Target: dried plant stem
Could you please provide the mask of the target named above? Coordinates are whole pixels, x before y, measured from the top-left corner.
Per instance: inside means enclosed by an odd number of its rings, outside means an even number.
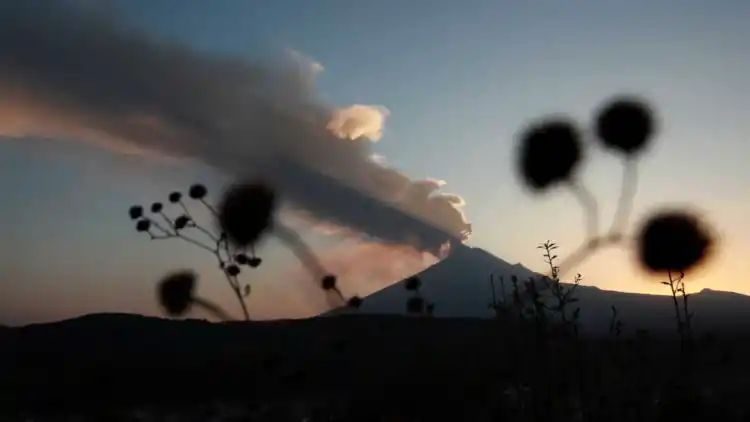
[[[294,230],[278,222],[276,222],[273,228],[276,236],[290,248],[300,261],[313,275],[316,279],[320,279],[328,274],[328,272],[317,257],[310,248]],[[346,303],[346,299],[337,285],[330,288],[338,297],[344,303]]]
[[[227,280],[229,283],[237,299],[240,304],[243,314],[243,316],[246,321],[250,321],[249,313],[243,296],[238,281],[224,271],[223,271]]]
[[[277,222],[274,226],[274,234],[289,247],[302,263],[306,267],[318,278],[325,276],[327,272],[316,256],[313,253],[309,247],[295,231]]]
[[[633,158],[629,157],[625,159],[623,167],[623,174],[621,190],[617,208],[608,234],[612,236],[623,232],[627,227],[632,210],[635,196],[637,192],[637,161]]]
[[[160,213],[167,223],[169,223],[171,230],[166,229],[157,222],[150,218],[145,216],[162,234],[156,234],[150,233],[152,240],[172,239],[173,238],[181,239],[213,254],[217,259],[220,269],[226,278],[240,305],[245,320],[250,321],[249,313],[238,281],[230,275],[226,273],[226,265],[232,263],[234,258],[230,251],[228,243],[224,236],[218,236],[195,222],[184,204],[180,201],[179,203],[193,223],[188,227],[196,229],[204,233],[212,239],[215,243],[213,247],[186,235],[176,228],[170,218],[163,213]],[[225,318],[227,316],[226,312],[222,311],[218,306],[204,300],[199,304],[208,310],[218,316],[217,309]],[[226,259],[221,256],[222,246],[226,254]]]
[[[682,315],[680,311],[679,304],[677,297],[679,287],[678,283],[680,283],[682,277],[678,278],[673,277],[672,271],[668,271],[668,276],[669,280],[666,284],[670,287],[672,297],[675,311],[675,316],[677,324],[677,329],[680,336],[681,351],[685,352],[684,351],[685,347],[685,339],[683,319]]]
[[[219,319],[225,321],[234,319],[225,312],[222,308],[215,304],[205,299],[198,297],[193,297],[192,300],[193,304],[204,309],[205,310],[214,315]]]
[[[599,224],[599,217],[598,204],[592,193],[583,185],[577,181],[572,181],[568,186],[584,210],[584,216],[586,227],[586,238],[589,240],[598,238]]]

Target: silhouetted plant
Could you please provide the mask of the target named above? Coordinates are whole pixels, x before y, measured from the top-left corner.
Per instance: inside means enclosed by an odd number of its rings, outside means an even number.
[[[184,201],[181,192],[174,191],[168,197],[169,202],[179,207],[181,213],[175,217],[168,216],[161,203],[152,203],[151,210],[154,217],[144,216],[142,207],[133,205],[128,212],[132,219],[137,219],[136,228],[139,232],[147,232],[151,239],[181,239],[197,246],[209,252],[217,259],[218,265],[239,302],[245,319],[250,320],[245,300],[251,291],[250,285],[241,283],[238,278],[242,272],[242,266],[256,268],[261,265],[262,259],[255,254],[255,244],[267,233],[272,232],[287,245],[320,282],[321,289],[334,294],[340,304],[353,305],[346,300],[337,283],[336,277],[328,273],[310,249],[293,230],[274,220],[276,201],[274,192],[264,185],[256,183],[242,183],[230,187],[224,195],[218,209],[214,208],[206,199],[208,192],[205,186],[198,184],[192,185],[188,191],[188,197],[200,203],[218,220],[219,232],[214,231],[196,222]],[[361,304],[362,298],[353,299],[354,304]],[[199,233],[202,238],[193,237]],[[157,218],[163,221],[158,223]]]
[[[489,279],[492,295],[492,302],[488,305],[490,309],[492,309],[495,314],[495,318],[499,318],[505,313],[503,312],[507,309],[505,297],[506,298],[505,292],[504,277],[500,275],[498,279],[501,287],[501,292],[500,296],[502,301],[498,302],[496,292],[495,279],[494,274],[490,274]]]
[[[617,337],[621,336],[623,323],[618,317],[618,311],[616,307],[612,304],[611,309],[612,313],[610,319],[609,330],[609,334],[612,336]]]
[[[693,315],[689,310],[689,295],[686,290],[685,279],[685,272],[698,265],[709,255],[714,241],[710,232],[697,216],[681,211],[666,211],[649,218],[642,227],[638,238],[639,254],[640,261],[645,268],[651,271],[666,274],[668,280],[661,283],[670,288],[674,306],[676,323],[681,342],[681,348],[683,355],[692,342],[692,334],[691,323]],[[682,298],[682,310],[680,310],[680,302],[678,296]]]
[[[420,279],[416,276],[411,276],[405,281],[404,286],[407,291],[413,292],[413,295],[407,298],[406,307],[407,313],[414,314],[431,316],[434,311],[434,303],[427,303],[421,294],[420,289],[422,284]]]
[[[538,288],[537,284],[533,277],[530,277],[524,284],[526,296],[529,298],[530,305],[525,308],[527,315],[534,318],[538,328],[543,331],[546,327],[547,320],[546,307],[544,299]]]
[[[578,301],[574,294],[579,285],[582,278],[581,274],[577,274],[571,284],[567,286],[560,281],[559,274],[559,267],[554,263],[558,257],[554,252],[559,246],[555,243],[548,240],[536,247],[543,250],[543,258],[550,268],[550,277],[543,277],[543,280],[555,300],[555,304],[551,307],[552,311],[558,314],[562,322],[566,327],[569,325],[577,332],[577,320],[580,313],[580,308],[575,309],[573,314],[569,316],[567,310],[568,306]]]
[[[170,216],[161,203],[155,201],[150,208],[152,216],[143,215],[141,206],[131,207],[130,216],[138,215],[140,219],[137,224],[136,229],[140,232],[147,232],[152,240],[179,239],[192,244],[208,252],[214,256],[228,283],[239,303],[245,320],[250,320],[245,299],[250,293],[249,285],[241,283],[238,278],[241,272],[240,267],[241,263],[236,260],[237,255],[244,252],[237,250],[230,245],[223,232],[216,232],[208,227],[200,224],[194,219],[190,210],[183,201],[181,193],[175,191],[168,195],[169,203],[179,208],[179,214]],[[214,209],[205,200],[207,189],[201,185],[194,185],[190,190],[190,197],[197,200],[214,215]],[[204,308],[211,308],[214,314],[220,314],[226,317],[226,312],[222,311],[217,312],[218,307],[212,305]],[[181,314],[177,312],[169,312],[174,315]],[[141,209],[134,212],[134,208]]]
[[[580,159],[583,147],[574,123],[567,120],[556,119],[533,124],[521,135],[518,158],[519,168],[525,182],[537,192],[562,181],[570,188],[584,209],[587,225],[587,233],[584,243],[555,269],[551,267],[550,276],[554,279],[554,273],[563,274],[601,247],[610,244],[623,244],[637,186],[636,162],[651,140],[656,130],[656,120],[650,106],[644,101],[632,96],[620,96],[612,99],[599,109],[595,118],[593,135],[607,150],[623,156],[623,179],[620,196],[611,226],[606,233],[600,233],[597,199],[575,178],[575,169]],[[700,262],[706,255],[712,244],[711,236],[697,218],[684,212],[661,213],[652,218],[644,228],[639,238],[639,255],[644,266],[653,271],[682,271]]]
[[[206,300],[196,296],[194,293],[197,282],[197,275],[193,272],[188,270],[184,270],[169,274],[160,281],[158,287],[158,295],[160,303],[170,315],[179,315],[183,314],[189,310],[191,306],[199,306],[212,313],[221,319],[227,319],[226,313],[218,306]]]
[[[621,156],[623,165],[622,184],[616,210],[608,230],[601,233],[599,225],[599,206],[594,196],[576,179],[577,165],[584,146],[574,140],[578,137],[572,122],[555,119],[546,125],[534,124],[520,138],[518,165],[523,179],[532,190],[539,191],[557,185],[568,187],[583,208],[586,225],[584,243],[558,265],[550,264],[548,287],[555,296],[562,296],[554,291],[559,284],[553,282],[602,247],[610,245],[622,246],[626,244],[629,221],[637,188],[637,162],[649,145],[656,131],[657,124],[650,106],[643,101],[631,96],[623,96],[613,99],[599,109],[595,117],[593,130],[589,137],[597,140],[604,149]],[[648,217],[636,237],[637,254],[642,267],[649,271],[666,274],[669,280],[662,283],[670,287],[681,344],[682,368],[689,368],[692,342],[692,315],[689,310],[689,297],[684,284],[685,272],[703,263],[713,250],[714,240],[710,229],[695,215],[682,211],[666,211]],[[610,323],[610,333],[616,337],[620,335],[623,323],[618,318],[616,307],[612,307],[613,314]],[[532,283],[527,283],[527,292],[531,297],[538,326],[538,298],[540,294]],[[546,250],[545,258],[549,261],[555,256],[550,248],[542,247]],[[581,309],[576,309],[574,315],[576,320]],[[618,367],[625,364],[620,360]]]
[[[524,319],[523,305],[523,301],[521,296],[521,292],[519,287],[518,278],[516,275],[511,275],[511,283],[513,287],[512,295],[513,297],[513,307],[518,311],[518,315],[520,319]]]

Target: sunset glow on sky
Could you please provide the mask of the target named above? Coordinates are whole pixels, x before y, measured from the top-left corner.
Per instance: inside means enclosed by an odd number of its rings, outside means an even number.
[[[512,1],[420,2],[280,1],[266,2],[142,0],[93,6],[90,2],[70,1],[70,7],[89,7],[151,37],[181,43],[203,53],[252,61],[298,51],[321,65],[315,81],[322,102],[333,105],[372,104],[388,111],[383,133],[370,126],[372,153],[413,179],[446,180],[443,191],[461,195],[473,233],[467,244],[482,248],[511,263],[519,262],[536,271],[546,270],[536,245],[550,238],[560,244],[562,256],[583,242],[584,224],[582,213],[570,192],[560,189],[541,195],[529,193],[516,175],[514,157],[517,135],[531,120],[553,114],[566,114],[588,128],[597,109],[614,94],[631,93],[649,99],[659,117],[659,129],[651,149],[638,163],[639,188],[628,235],[634,235],[639,222],[652,211],[675,207],[695,209],[714,229],[720,243],[708,264],[687,278],[691,292],[707,288],[750,294],[750,74],[750,3],[743,1],[650,1],[606,2]],[[52,320],[93,312],[116,311],[160,315],[153,283],[172,268],[194,268],[201,274],[203,294],[234,310],[233,300],[210,257],[186,244],[150,242],[134,231],[126,213],[129,205],[165,201],[168,193],[199,181],[207,185],[213,200],[231,179],[223,172],[198,161],[138,153],[113,141],[113,145],[66,139],[19,136],[10,129],[21,119],[5,101],[0,100],[0,130],[8,136],[0,137],[0,324],[16,324]],[[426,267],[436,259],[410,250],[363,242],[293,221],[342,279],[343,288],[363,294]],[[272,239],[259,248],[265,264],[250,276],[254,289],[249,305],[255,318],[310,315],[324,308],[324,301],[310,291],[294,257]],[[665,294],[663,286],[636,265],[631,247],[602,250],[574,270],[583,274],[583,283],[604,289]],[[622,171],[619,158],[592,145],[580,175],[599,200],[603,227],[608,227],[619,193]],[[367,263],[353,269],[348,263],[366,256]]]

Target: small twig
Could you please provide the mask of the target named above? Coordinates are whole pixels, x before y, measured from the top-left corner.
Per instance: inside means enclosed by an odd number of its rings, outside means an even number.
[[[188,216],[191,220],[195,221],[194,220],[191,214],[186,206],[182,200],[181,199],[177,201],[177,204],[181,207],[187,217]]]
[[[202,198],[199,199],[199,200],[214,216],[218,218],[218,211],[210,204]]]
[[[195,228],[196,229],[202,232],[208,236],[212,241],[217,242],[219,241],[219,238],[213,233],[191,219],[192,225],[191,223],[189,227]]]

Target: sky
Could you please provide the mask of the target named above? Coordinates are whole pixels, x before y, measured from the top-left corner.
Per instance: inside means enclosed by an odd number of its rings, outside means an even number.
[[[659,130],[648,153],[639,161],[639,188],[629,235],[636,232],[638,223],[651,212],[670,207],[690,207],[713,226],[719,242],[710,263],[687,279],[691,291],[709,288],[750,294],[750,225],[745,221],[750,213],[750,118],[750,30],[747,26],[750,4],[743,1],[642,1],[562,2],[558,1],[374,2],[328,1],[311,2],[171,1],[150,0],[101,3],[74,0],[68,7],[89,8],[130,29],[157,39],[181,44],[203,54],[232,57],[251,62],[290,54],[299,55],[315,65],[314,91],[318,101],[334,108],[363,103],[388,111],[381,139],[365,146],[392,167],[414,179],[446,180],[443,190],[463,197],[465,217],[473,226],[469,245],[480,247],[509,262],[544,271],[536,245],[550,238],[561,245],[562,256],[583,241],[584,227],[581,212],[570,193],[560,188],[540,196],[526,191],[515,171],[515,149],[518,133],[536,118],[564,113],[589,128],[596,110],[614,94],[636,94],[650,101],[659,119]],[[187,244],[149,241],[134,231],[126,211],[131,204],[165,201],[167,193],[199,181],[207,185],[213,200],[233,178],[213,163],[144,153],[95,142],[68,133],[64,136],[3,136],[0,140],[0,218],[0,324],[24,324],[104,311],[162,314],[155,299],[155,283],[166,271],[192,267],[201,275],[200,293],[234,310],[231,294],[207,255]],[[295,221],[301,233],[340,274],[344,289],[363,294],[435,261],[426,254],[383,248]],[[249,276],[254,289],[249,304],[255,318],[297,317],[320,311],[321,299],[300,284],[309,283],[292,255],[273,240],[259,248],[265,264]],[[614,290],[665,294],[659,282],[636,266],[631,247],[602,251],[578,267],[585,284]],[[611,218],[618,197],[622,170],[619,158],[592,145],[580,176],[597,197],[605,223]],[[367,254],[367,264],[354,268],[346,262]]]

